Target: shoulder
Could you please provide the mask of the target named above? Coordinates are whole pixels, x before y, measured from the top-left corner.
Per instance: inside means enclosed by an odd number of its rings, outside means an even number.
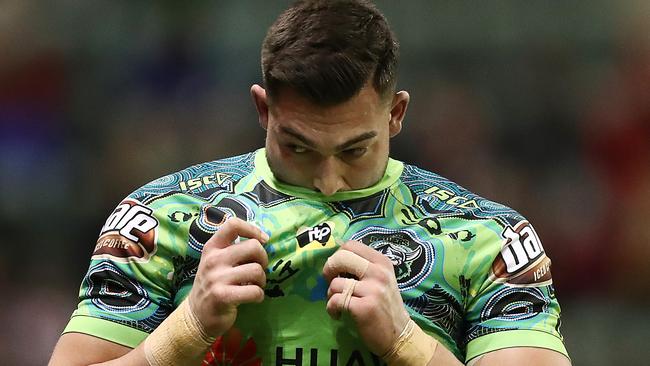
[[[234,184],[241,179],[254,171],[254,161],[256,152],[250,152],[245,154],[220,159],[193,165],[184,169],[164,176],[147,183],[130,194],[127,198],[140,202],[145,203],[167,196],[182,193],[196,193],[200,194],[207,191],[223,191],[221,190],[233,191]]]
[[[203,212],[202,208],[218,197],[232,192],[237,181],[251,173],[254,167],[253,161],[255,152],[238,156],[197,164],[154,180],[137,189],[123,199],[110,214],[101,229],[99,238],[93,254],[93,259],[109,258],[113,260],[117,258],[124,263],[134,261],[147,262],[152,255],[161,249],[161,245],[176,254],[184,251],[184,245],[174,246],[170,243],[180,242],[175,237],[192,230],[188,225]]]
[[[513,226],[526,219],[519,212],[503,204],[485,198],[468,190],[460,185],[444,177],[413,165],[404,164],[401,181],[411,192],[415,204],[422,207],[429,214],[441,217],[457,217],[469,220],[491,220],[497,222],[502,226]]]

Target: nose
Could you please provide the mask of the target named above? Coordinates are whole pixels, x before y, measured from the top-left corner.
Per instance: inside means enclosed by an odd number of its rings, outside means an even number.
[[[328,196],[332,195],[340,190],[344,187],[343,180],[337,168],[337,163],[334,157],[327,157],[316,167],[313,184],[315,188],[325,195]]]

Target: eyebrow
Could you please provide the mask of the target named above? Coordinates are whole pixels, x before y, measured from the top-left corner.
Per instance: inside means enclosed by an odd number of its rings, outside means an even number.
[[[352,138],[349,140],[336,146],[336,150],[344,150],[349,147],[355,144],[365,140],[373,138],[377,136],[377,131],[369,131]],[[309,147],[314,148],[316,147],[316,143],[310,139],[304,136],[290,127],[284,126],[280,127],[281,132],[289,135],[299,140],[303,143]]]

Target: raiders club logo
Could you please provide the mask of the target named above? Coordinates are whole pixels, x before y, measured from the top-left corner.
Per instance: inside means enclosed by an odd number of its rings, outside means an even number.
[[[156,229],[159,223],[153,215],[153,211],[149,208],[132,199],[127,199],[117,206],[117,207],[108,218],[103,226],[92,257],[94,259],[109,258],[115,261],[126,263],[131,260],[138,260],[147,261],[155,250],[155,245]]]
[[[526,287],[533,286],[547,285],[552,283],[551,270],[551,261],[546,255],[538,235],[528,221],[522,220],[513,227],[508,225],[503,231],[501,235],[503,239],[501,251],[497,256],[492,265],[491,274],[491,279],[496,282],[505,282],[512,286]]]
[[[394,267],[396,277],[400,291],[405,291],[414,288],[420,284],[432,271],[435,254],[433,246],[419,239],[416,234],[408,230],[392,230],[380,227],[369,227],[356,234],[351,240],[356,240],[360,241],[383,254],[390,259]]]

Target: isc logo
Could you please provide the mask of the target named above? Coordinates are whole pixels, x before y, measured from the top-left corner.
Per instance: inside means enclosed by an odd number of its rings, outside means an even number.
[[[109,217],[101,230],[102,235],[111,231],[118,231],[120,235],[134,242],[139,240],[138,236],[134,235],[133,230],[137,230],[141,233],[146,233],[158,225],[157,220],[151,216],[153,211],[149,208],[138,204],[132,201],[125,201],[117,207]]]

